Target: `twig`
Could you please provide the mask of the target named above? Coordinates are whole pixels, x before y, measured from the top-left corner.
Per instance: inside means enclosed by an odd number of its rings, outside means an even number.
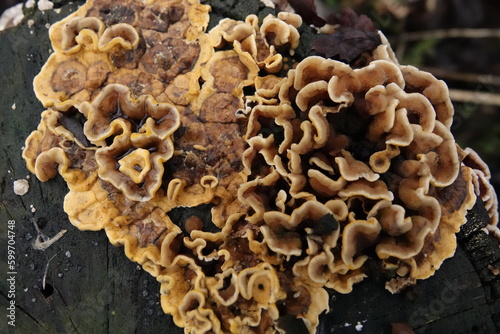
[[[39,250],[45,250],[62,237],[67,231],[68,230],[61,230],[53,237],[45,240],[41,237],[43,236],[38,236],[33,244],[33,248]]]
[[[43,250],[43,251],[49,247],[63,236],[67,231],[68,230],[60,230],[54,237],[50,238],[41,232],[35,220],[33,218],[32,220],[33,224],[34,224],[37,235],[32,245],[33,248],[39,250]]]
[[[450,71],[445,69],[434,67],[428,67],[424,66],[419,68],[425,71],[430,72],[435,76],[441,79],[450,80],[460,81],[465,82],[478,83],[484,85],[500,85],[500,76],[496,76],[489,74],[483,74],[462,72],[458,72]]]
[[[45,290],[46,284],[46,278],[48,271],[49,265],[53,258],[54,258],[61,252],[58,252],[49,259],[46,265],[43,277],[42,284],[42,289]]]
[[[441,29],[425,31],[410,32],[406,32],[399,35],[400,40],[405,41],[416,41],[428,39],[434,39],[457,38],[500,38],[500,29],[471,29],[473,28],[465,29],[454,28],[452,29]]]
[[[500,94],[487,93],[483,92],[471,91],[456,89],[450,89],[449,92],[450,99],[453,101],[470,103],[491,105],[500,106]]]
[[[500,38],[500,29],[478,29],[468,28],[464,29],[456,28],[450,29],[440,29],[424,31],[408,32],[404,32],[388,40],[392,40],[394,38],[397,42],[397,47],[396,54],[398,59],[402,59],[407,47],[407,43],[413,41],[418,41],[430,39],[464,38]]]

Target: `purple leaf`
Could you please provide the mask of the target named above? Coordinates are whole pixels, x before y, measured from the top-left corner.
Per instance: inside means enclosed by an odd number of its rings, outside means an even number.
[[[323,18],[319,17],[316,11],[314,0],[288,0],[288,3],[292,6],[296,13],[300,15],[306,24],[311,24],[318,27],[322,27],[326,22]]]
[[[358,58],[362,53],[374,50],[377,46],[381,44],[381,40],[371,20],[365,15],[358,16],[352,9],[345,9],[339,14],[328,17],[328,23],[338,25],[332,34],[320,34],[312,41],[312,49],[316,51],[319,55],[344,61],[347,63],[351,63]]]
[[[318,54],[328,58],[335,58],[350,63],[361,55],[362,53],[374,50],[381,42],[380,37],[376,31],[369,31],[348,27],[342,27],[335,30],[335,32],[331,34],[322,34],[315,38],[313,42],[312,47]]]

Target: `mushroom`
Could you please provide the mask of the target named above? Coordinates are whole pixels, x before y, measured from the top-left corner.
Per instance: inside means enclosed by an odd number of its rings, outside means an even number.
[[[499,217],[498,208],[498,198],[494,188],[493,187],[490,182],[491,177],[491,173],[488,166],[474,150],[470,148],[464,148],[465,157],[463,163],[468,167],[472,169],[472,177],[475,193],[484,203],[489,215],[490,219],[489,223],[486,227],[487,231],[500,240],[500,230],[498,226]]]
[[[137,47],[140,38],[138,33],[134,27],[129,24],[123,23],[119,23],[112,26],[106,28],[103,33],[99,40],[98,46],[99,50],[105,52],[109,52],[117,47],[129,50]]]
[[[72,95],[80,91],[85,88],[86,78],[86,73],[87,71],[85,67],[81,62],[76,59],[72,59],[61,62],[55,71],[50,81],[50,83],[54,91],[60,91],[68,95]]]
[[[171,158],[174,152],[171,136],[180,125],[180,119],[177,109],[171,105],[154,101],[150,96],[142,96],[137,100],[133,100],[127,87],[115,84],[106,86],[95,99],[92,104],[83,104],[79,107],[88,118],[84,126],[84,131],[87,138],[99,147],[96,151],[96,162],[99,167],[98,171],[100,178],[111,183],[117,188],[123,191],[126,196],[133,200],[146,201],[153,197],[161,184],[164,170],[163,163]]]
[[[157,44],[147,49],[143,56],[139,61],[139,66],[141,70],[152,75],[164,83],[170,83],[176,76],[189,72],[195,66],[200,50],[199,46],[196,43],[190,42],[180,38],[166,38]]]
[[[23,155],[29,170],[43,182],[60,174],[69,187],[63,206],[72,224],[82,230],[104,230],[111,244],[124,247],[124,253],[159,280],[162,310],[187,332],[271,332],[285,314],[300,319],[311,334],[318,328],[320,314],[329,309],[328,288],[346,294],[370,274],[368,261],[378,263],[383,270],[397,275],[386,284],[393,293],[432,275],[456,249],[456,234],[479,196],[490,214],[489,232],[499,237],[496,195],[490,183],[491,174],[478,155],[457,145],[450,130],[454,112],[445,83],[412,66],[400,66],[385,37],[379,32],[382,44],[366,54],[366,63],[356,66],[314,55],[299,60],[295,52],[302,46],[302,18],[291,13],[270,14],[261,20],[254,14],[240,20],[223,18],[208,32],[210,7],[191,0],[126,1],[90,0],[70,16],[53,25],[49,32],[54,51],[34,81],[35,94],[46,108],[37,129],[27,138]]]
[[[93,17],[75,17],[71,18],[64,26],[58,25],[52,27],[51,36],[51,40],[56,50],[60,47],[60,51],[67,53],[75,53],[79,51],[81,47],[88,48],[96,51],[99,38],[102,36],[105,26],[103,22],[97,18]]]
[[[36,76],[33,83],[36,95],[45,107],[55,107],[56,110],[65,111],[77,104],[86,101],[90,98],[91,92],[89,89],[95,89],[97,85],[101,84],[106,75],[114,68],[109,59],[108,55],[82,49],[76,53],[68,54],[60,53],[56,52],[51,55],[43,67],[41,72]],[[97,76],[90,79],[86,76],[97,74]]]

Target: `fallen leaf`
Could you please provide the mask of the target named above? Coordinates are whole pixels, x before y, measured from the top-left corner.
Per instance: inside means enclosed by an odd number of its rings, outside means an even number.
[[[329,58],[331,58],[350,63],[357,59],[362,53],[373,50],[382,43],[380,37],[376,31],[366,30],[350,27],[341,27],[336,29],[332,34],[320,34],[313,40],[312,47],[319,55]]]
[[[328,23],[334,25],[338,25],[341,27],[349,27],[358,29],[363,30],[372,31],[376,31],[375,27],[372,20],[368,16],[364,15],[358,15],[350,8],[345,8],[339,13],[330,15],[327,19]]]

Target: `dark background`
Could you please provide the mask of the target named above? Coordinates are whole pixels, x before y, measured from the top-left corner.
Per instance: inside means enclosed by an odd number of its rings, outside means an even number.
[[[15,4],[23,2],[24,1],[14,0],[0,0],[0,14],[6,9],[10,7],[15,5]]]

